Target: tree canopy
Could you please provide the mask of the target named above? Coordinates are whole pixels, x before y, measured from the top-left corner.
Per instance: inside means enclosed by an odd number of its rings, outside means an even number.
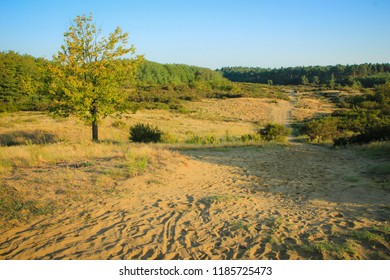
[[[127,47],[128,39],[128,34],[123,32],[118,26],[108,37],[101,36],[101,30],[97,30],[92,21],[92,15],[87,16],[83,15],[77,17],[64,35],[65,42],[61,49],[53,58],[53,63],[49,64],[50,76],[49,95],[53,101],[50,109],[55,115],[66,116],[73,114],[92,124],[92,137],[94,141],[98,141],[98,122],[103,118],[113,113],[119,113],[127,110],[126,103],[127,97],[124,91],[120,90],[121,85],[135,79],[137,67],[142,60],[142,55],[131,59],[121,60],[123,56],[129,53],[135,55],[135,46]]]
[[[226,78],[232,81],[241,82],[263,83],[264,84],[271,80],[273,84],[282,85],[317,84],[325,84],[331,87],[335,86],[335,84],[346,85],[360,84],[364,87],[371,87],[385,83],[390,80],[390,63],[378,64],[367,64],[351,65],[317,66],[277,68],[243,67],[225,67],[218,70]]]

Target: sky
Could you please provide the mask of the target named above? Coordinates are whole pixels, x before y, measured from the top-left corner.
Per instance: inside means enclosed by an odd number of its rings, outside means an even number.
[[[390,63],[390,0],[213,0],[100,0],[0,0],[0,51],[12,50],[21,54],[28,54],[49,59],[59,51],[64,39],[63,35],[69,27],[73,19],[80,15],[92,13],[96,25],[102,28],[104,34],[109,34],[118,26],[129,33],[129,43],[135,45],[137,54],[144,54],[146,59],[162,63],[179,63],[193,65],[215,69],[228,66],[268,67],[272,68],[298,66],[373,63]]]

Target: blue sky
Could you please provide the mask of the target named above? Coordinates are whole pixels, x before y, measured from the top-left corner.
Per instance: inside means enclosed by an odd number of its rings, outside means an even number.
[[[390,0],[297,0],[293,1],[271,0],[142,0],[111,1],[88,0],[32,0],[28,1],[14,0],[0,0],[0,51],[12,50],[49,59],[59,50],[63,40],[63,34],[68,28],[72,19],[79,15],[93,13],[96,24],[102,28],[104,33],[109,33],[119,26],[130,34],[129,42],[135,45],[138,54],[144,54],[147,59],[163,63],[181,63],[212,68],[212,69],[229,66],[283,67],[309,65],[323,65],[390,62]]]

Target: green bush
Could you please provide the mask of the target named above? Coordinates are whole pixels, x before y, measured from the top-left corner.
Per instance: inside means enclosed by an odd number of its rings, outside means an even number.
[[[350,144],[365,144],[376,141],[386,141],[390,140],[390,126],[388,123],[387,125],[379,126],[374,126],[367,128],[364,132],[350,136],[344,136],[333,139],[334,145],[335,146],[344,146]]]
[[[291,129],[279,124],[267,124],[265,127],[259,130],[259,133],[264,140],[269,141],[275,140],[278,141],[284,141],[290,135],[291,131]]]
[[[131,129],[130,130],[130,135],[129,140],[133,142],[139,142],[148,143],[152,142],[156,143],[157,142],[161,142],[161,138],[163,133],[159,130],[157,126],[156,127],[150,126],[152,125],[139,123],[129,128]]]
[[[320,119],[312,120],[304,124],[303,131],[303,133],[310,137],[310,141],[314,141],[314,140],[318,142],[329,140],[331,140],[340,136],[340,133],[338,129],[338,124],[339,126],[340,121],[338,118],[334,117],[327,117]]]

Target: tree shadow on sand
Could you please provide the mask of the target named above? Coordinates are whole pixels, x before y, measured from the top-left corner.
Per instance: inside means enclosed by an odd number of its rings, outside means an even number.
[[[377,183],[374,178],[367,176],[367,171],[370,165],[349,150],[336,150],[324,147],[296,143],[289,146],[276,146],[228,148],[210,148],[181,151],[181,153],[198,160],[214,164],[234,167],[242,178],[242,183],[236,186],[254,194],[268,193],[279,196],[291,202],[316,203],[320,205],[332,204],[349,211],[380,221],[387,221],[390,214],[390,192]]]

